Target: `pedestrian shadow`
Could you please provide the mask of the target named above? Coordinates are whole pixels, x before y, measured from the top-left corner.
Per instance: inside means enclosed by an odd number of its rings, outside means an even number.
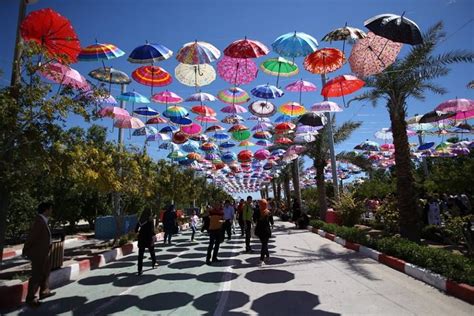
[[[157,275],[149,274],[144,274],[139,276],[134,274],[133,274],[126,277],[114,280],[112,284],[113,286],[120,287],[129,287],[151,283],[157,280],[158,276]]]
[[[146,297],[140,300],[136,305],[139,309],[154,312],[160,311],[171,310],[184,306],[188,304],[193,300],[193,296],[187,293],[181,292],[168,292],[164,293],[159,293],[152,295]]]
[[[222,267],[231,266],[239,265],[243,262],[239,259],[229,259],[225,260],[221,260],[220,262],[214,262],[213,261],[212,266],[218,267]],[[218,256],[220,257],[220,253]]]
[[[109,284],[113,283],[118,277],[129,275],[124,273],[120,273],[121,274],[98,275],[100,276],[91,276],[78,280],[78,283],[82,285],[89,286],[100,285],[105,284]]]
[[[203,295],[197,298],[193,301],[193,305],[196,309],[207,312],[207,313],[203,315],[214,315],[215,310],[218,306],[218,303],[223,299],[225,299],[226,303],[223,310],[221,311],[223,315],[236,315],[236,313],[229,312],[233,309],[241,307],[248,303],[250,299],[249,295],[241,292],[231,290],[231,291],[214,292]]]
[[[186,261],[181,261],[173,263],[168,265],[169,268],[176,269],[186,269],[199,267],[204,265],[204,261],[194,260],[188,260]]]
[[[237,252],[231,252],[223,251],[225,252],[220,252],[218,253],[218,257],[223,258],[228,258],[235,257],[241,255]]]
[[[314,308],[321,304],[317,295],[304,291],[295,291],[285,290],[267,294],[253,301],[251,308],[260,315],[303,315],[307,316],[340,315],[340,314],[319,310],[315,310]]]
[[[185,273],[166,273],[168,274],[164,274],[158,275],[158,279],[164,280],[175,281],[182,280],[186,280],[195,279],[196,277],[196,275],[195,274]]]
[[[252,282],[258,283],[271,284],[281,283],[285,283],[289,282],[295,278],[294,274],[286,271],[274,269],[259,269],[246,273],[245,278]]]
[[[57,315],[63,313],[69,312],[76,307],[84,304],[87,302],[87,298],[82,296],[73,296],[69,297],[61,298],[56,299],[46,300],[37,308],[33,309],[25,307],[18,315],[27,316],[36,316],[40,315],[42,316]]]
[[[179,256],[181,258],[188,259],[205,258],[205,254],[201,253],[186,253]]]
[[[105,266],[102,268],[110,269],[114,269],[130,267],[135,265],[134,263],[130,262],[117,262]]]
[[[112,296],[106,297],[85,303],[87,304],[81,304],[71,311],[74,316],[99,315],[111,315],[125,310],[135,305],[139,302],[140,298],[134,295],[123,295],[117,296]]]
[[[181,247],[178,247],[174,248],[169,248],[165,251],[170,252],[177,252],[177,253],[186,251],[190,250],[189,248]]]
[[[231,272],[208,272],[210,273],[206,273],[199,275],[198,275],[196,279],[202,282],[215,283],[219,283],[223,281],[223,280],[228,281],[236,279],[238,276],[238,274]]]

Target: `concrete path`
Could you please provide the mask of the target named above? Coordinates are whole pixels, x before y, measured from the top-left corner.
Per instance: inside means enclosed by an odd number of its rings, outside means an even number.
[[[212,266],[204,265],[208,237],[197,233],[197,242],[190,244],[188,232],[174,237],[174,245],[170,247],[156,244],[157,255],[160,265],[157,269],[151,271],[149,258],[145,259],[146,264],[143,276],[136,276],[136,253],[102,268],[92,271],[77,281],[57,289],[57,295],[44,301],[41,307],[33,312],[26,308],[14,311],[7,315],[203,315],[408,315],[474,315],[474,306],[447,295],[423,283],[307,231],[288,229],[291,224],[279,222],[270,243],[271,263],[262,267],[257,266],[259,253],[243,254],[243,238],[237,237],[221,245],[220,257],[223,261]],[[254,249],[259,250],[259,242],[253,241]]]

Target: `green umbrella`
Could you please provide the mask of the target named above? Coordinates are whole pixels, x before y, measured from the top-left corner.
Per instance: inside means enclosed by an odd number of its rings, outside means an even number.
[[[277,76],[277,81],[276,85],[278,88],[279,76],[288,77],[293,76],[299,73],[298,66],[293,62],[281,57],[276,58],[271,58],[265,61],[260,65],[260,69],[265,73],[275,76]]]
[[[232,138],[237,141],[242,141],[246,140],[251,137],[251,132],[248,130],[241,130],[232,133]]]

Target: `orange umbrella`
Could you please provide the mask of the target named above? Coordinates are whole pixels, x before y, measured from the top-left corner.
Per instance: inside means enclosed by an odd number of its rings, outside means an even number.
[[[364,81],[354,76],[350,75],[342,75],[332,79],[325,84],[321,91],[321,95],[325,97],[338,97],[343,96],[344,107],[345,105],[344,96],[352,93],[360,89],[365,85]]]
[[[216,112],[211,108],[207,106],[203,105],[196,105],[198,106],[193,106],[191,109],[192,112],[197,114],[201,116],[207,116],[205,117],[212,116],[212,117],[216,116]]]
[[[346,59],[343,52],[338,49],[334,48],[322,48],[324,49],[319,49],[305,57],[304,62],[304,68],[310,72],[316,74],[326,74],[334,71],[342,67],[342,66],[346,61]]]

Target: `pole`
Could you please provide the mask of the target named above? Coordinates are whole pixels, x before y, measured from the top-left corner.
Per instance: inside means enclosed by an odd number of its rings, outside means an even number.
[[[427,164],[426,159],[425,157],[422,157],[422,164],[425,177],[427,177],[429,176],[429,172]],[[422,132],[420,131],[418,132],[417,133],[418,138],[419,142],[420,147],[423,143]]]
[[[339,192],[337,172],[336,157],[335,158],[334,141],[333,134],[331,117],[331,113],[330,112],[326,112],[325,114],[327,118],[328,122],[327,121],[328,131],[328,137],[329,141],[330,149],[331,162],[332,176],[334,191],[334,199],[337,200],[339,199]],[[322,81],[322,86],[326,85],[327,80],[326,75],[322,73],[321,77]],[[328,101],[328,97],[324,97],[324,101]]]
[[[123,130],[122,128],[118,128],[118,145],[120,150],[124,149],[123,148]],[[126,84],[122,84],[121,87],[121,94],[125,93],[127,89],[127,85]],[[121,100],[120,103],[120,108],[123,109],[125,108],[125,101]]]
[[[122,234],[122,227],[123,217],[121,203],[121,199],[120,192],[114,192],[113,197],[113,205],[115,212],[116,231],[115,234],[115,242]],[[123,129],[118,127],[118,149],[120,152],[124,149],[123,142]],[[121,160],[118,164],[118,168],[117,172],[120,179],[122,176],[122,171]],[[125,93],[127,85],[122,83],[121,88],[121,93]],[[120,103],[120,108],[125,109],[125,101],[121,100]]]
[[[21,61],[20,63],[22,52],[20,30],[21,24],[25,17],[26,13],[26,7],[28,3],[28,0],[20,0],[19,6],[19,10],[17,24],[16,40],[15,44],[14,57],[12,67],[11,86],[16,86],[20,84],[20,75],[21,71],[20,67]]]

